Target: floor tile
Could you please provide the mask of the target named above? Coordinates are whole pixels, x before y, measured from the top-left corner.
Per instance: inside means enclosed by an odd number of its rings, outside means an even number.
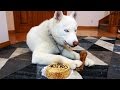
[[[115,40],[115,38],[106,37],[102,37],[99,39],[104,40]]]
[[[1,79],[36,79],[36,72],[37,74],[36,70],[37,72],[36,65],[32,64],[31,64],[27,66],[26,66],[22,69],[18,70],[18,71],[11,74],[10,75],[3,78]]]
[[[8,60],[9,59],[1,58],[0,59],[0,69],[5,65]]]
[[[97,39],[98,41],[98,38],[89,36],[84,38],[85,39]]]
[[[112,51],[116,52],[120,52],[120,46],[116,45],[114,45],[114,50]]]
[[[0,71],[0,79],[13,73],[25,67],[26,66],[30,65],[31,63],[31,62],[23,60],[18,60],[20,59],[14,60],[15,59],[10,59],[10,61],[9,59]]]
[[[115,40],[103,40],[103,41],[113,44],[115,44]]]
[[[87,51],[87,55],[88,53],[87,58],[88,58],[94,61],[95,65],[108,65],[108,64],[104,62],[104,61],[100,59],[90,52]]]
[[[120,79],[120,55],[113,52],[113,53],[109,67],[108,72],[108,80],[109,78],[114,79]]]
[[[115,43],[115,45],[120,46],[120,40],[116,40]]]
[[[23,42],[19,42],[11,46],[18,48],[28,48],[28,47],[25,41]]]
[[[0,58],[9,58],[11,55],[16,49],[15,47],[9,46],[1,49],[0,50]]]
[[[17,48],[12,54],[9,58],[12,58],[21,54],[23,54],[30,51],[28,48]]]
[[[98,45],[94,44],[86,50],[91,51],[109,51],[109,50]]]
[[[91,54],[98,58],[102,61],[109,65],[111,61],[111,58],[113,53],[110,51],[89,51]]]
[[[87,49],[93,45],[95,43],[90,42],[86,40],[83,39],[79,41],[80,43],[79,42],[80,47],[85,48],[83,49]]]
[[[109,43],[102,40],[98,40],[95,44],[105,48],[111,51],[113,51],[114,45],[114,44]]]
[[[32,57],[32,52],[26,52],[28,53],[21,54],[17,56],[12,58],[12,59],[17,60],[21,60],[30,61],[31,63]]]

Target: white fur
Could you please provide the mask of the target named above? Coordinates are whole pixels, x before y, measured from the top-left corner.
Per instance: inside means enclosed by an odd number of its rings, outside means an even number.
[[[77,30],[77,24],[73,16],[75,16],[73,12],[72,15],[68,16],[63,15],[63,13],[61,11],[57,11],[55,12],[54,17],[49,20],[44,21],[43,23],[40,24],[40,25],[32,27],[31,30],[28,32],[26,42],[27,42],[27,44],[32,52],[34,53],[32,54],[32,63],[35,63],[35,64],[45,64],[47,65],[52,63],[61,62],[61,63],[66,63],[70,65],[71,69],[75,69],[76,67],[78,67],[82,65],[82,62],[79,60],[80,58],[79,54],[73,51],[65,49],[63,46],[65,45],[65,41],[69,44],[69,46],[73,46],[73,43],[74,41],[79,41],[77,39],[75,30]],[[59,49],[62,50],[63,52],[62,52],[62,55],[56,55],[57,53],[61,53],[59,52]],[[89,60],[89,62],[85,64],[91,66],[91,61]],[[54,38],[54,39],[50,36],[51,33]],[[69,32],[66,32],[64,30],[67,29]],[[59,49],[57,48],[57,45],[58,45]],[[59,43],[56,45],[56,42]],[[72,59],[74,59],[73,61]]]

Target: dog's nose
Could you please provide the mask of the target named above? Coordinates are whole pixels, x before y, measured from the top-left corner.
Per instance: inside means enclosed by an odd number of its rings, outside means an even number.
[[[78,41],[74,41],[73,44],[74,47],[78,45],[79,44]]]

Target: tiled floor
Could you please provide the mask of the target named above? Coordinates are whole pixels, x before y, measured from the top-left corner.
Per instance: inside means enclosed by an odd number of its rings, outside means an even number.
[[[92,59],[93,60],[94,60],[96,65],[92,67],[85,67],[84,72],[80,75],[82,75],[84,79],[97,79],[116,78],[120,78],[120,39],[116,39],[116,37],[120,37],[120,35],[113,34],[99,30],[94,30],[90,29],[92,30],[78,30],[77,35],[80,43],[79,46],[78,46],[73,49],[77,52],[80,52],[80,50],[87,50],[88,54],[88,56],[87,57]],[[8,79],[28,79],[32,79],[36,78],[37,68],[40,68],[36,65],[31,64],[31,58],[32,52],[30,52],[25,42],[26,37],[26,33],[17,33],[11,32],[13,33],[9,33],[9,37],[11,42],[11,44],[16,44],[3,48],[4,49],[0,49],[0,80],[1,78]]]
[[[79,52],[82,50],[87,50],[88,54],[88,56],[86,56],[94,61],[95,61],[95,66],[89,67],[85,67],[84,71],[81,74],[84,79],[120,79],[120,39],[116,39],[115,37],[104,37],[78,36],[79,42],[80,42],[79,46],[78,46],[73,49],[77,52]],[[34,64],[31,64],[31,62],[32,52],[30,52],[25,42],[23,42],[1,49],[0,52],[0,73],[0,79],[35,79],[37,74],[37,70],[38,72],[41,71],[36,68],[38,68],[40,69],[44,66],[38,66]],[[45,78],[43,77],[39,76],[42,78]]]

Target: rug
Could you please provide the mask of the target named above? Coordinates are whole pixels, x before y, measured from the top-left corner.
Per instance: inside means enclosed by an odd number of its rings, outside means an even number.
[[[88,54],[87,57],[91,59],[95,62],[95,65],[91,67],[85,67],[83,72],[81,74],[84,80],[85,79],[119,79],[120,77],[120,40],[116,38],[106,37],[94,37],[82,36],[78,36],[79,44],[78,46],[74,48],[74,52],[75,51],[79,53],[82,50],[86,50]],[[39,69],[38,69],[38,65],[34,64],[31,63],[32,53],[29,49],[26,44],[26,42],[21,42],[14,45],[11,45],[7,47],[0,49],[0,79],[37,79],[38,70],[41,69],[43,68],[43,65],[39,66]],[[40,75],[39,74],[39,79],[46,79],[46,78]]]

